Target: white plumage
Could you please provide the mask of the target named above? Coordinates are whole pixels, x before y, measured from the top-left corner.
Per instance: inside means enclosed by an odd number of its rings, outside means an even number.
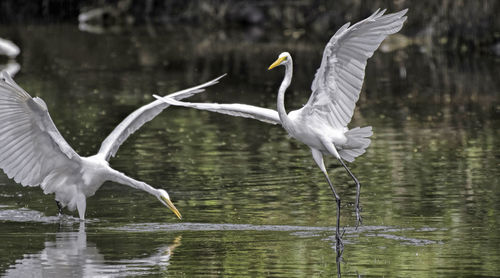
[[[374,52],[388,35],[398,32],[402,27],[406,17],[402,17],[408,9],[395,13],[383,16],[385,10],[376,12],[369,17],[349,27],[349,22],[341,27],[330,40],[325,48],[320,68],[318,69],[311,86],[312,94],[303,111],[309,114],[317,114],[326,111],[322,116],[326,118],[332,126],[340,128],[347,126],[351,119],[362,87],[367,59],[371,57]]]
[[[281,65],[286,67],[285,76],[280,86],[277,101],[277,111],[243,104],[192,103],[179,101],[168,97],[155,97],[173,105],[188,107],[255,119],[275,124],[281,124],[286,131],[293,137],[309,146],[315,161],[324,174],[337,202],[337,226],[336,230],[337,246],[341,246],[341,236],[339,232],[340,220],[340,199],[329,178],[323,160],[323,154],[329,154],[338,159],[357,185],[356,206],[357,226],[361,221],[359,202],[360,186],[358,181],[342,160],[352,161],[364,152],[371,142],[369,138],[372,134],[372,127],[367,127],[348,129],[347,125],[351,120],[362,87],[367,61],[386,37],[399,31],[405,22],[407,9],[396,13],[384,15],[385,11],[378,10],[369,17],[349,27],[349,23],[342,26],[333,36],[325,47],[321,64],[317,71],[311,87],[312,93],[306,105],[300,109],[287,114],[284,105],[284,94],[290,84],[293,72],[293,64],[291,55],[287,52],[281,53],[276,61],[268,69]]]
[[[136,110],[119,124],[103,142],[99,151],[96,155],[89,157],[80,157],[63,138],[55,126],[49,114],[46,103],[39,97],[33,98],[12,80],[8,73],[2,72],[0,76],[0,167],[8,176],[24,186],[40,186],[46,194],[55,193],[57,202],[63,207],[67,206],[71,210],[78,209],[80,218],[84,219],[86,207],[86,198],[95,194],[102,184],[108,180],[128,185],[135,188],[143,190],[155,196],[165,205],[171,209],[180,219],[180,214],[170,200],[167,192],[162,189],[156,189],[143,182],[135,180],[111,168],[108,163],[109,158],[115,154],[119,147],[128,137],[145,123],[151,120],[169,105],[161,101],[157,100]],[[168,95],[175,99],[182,99],[203,91],[205,87],[216,84],[221,77],[200,85]]]

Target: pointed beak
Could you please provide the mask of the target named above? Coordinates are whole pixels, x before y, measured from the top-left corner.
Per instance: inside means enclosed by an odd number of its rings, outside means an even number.
[[[182,219],[182,217],[180,213],[174,205],[169,199],[165,198],[162,195],[161,199],[162,198],[168,208],[180,219]]]
[[[284,56],[279,58],[274,62],[274,63],[269,66],[268,70],[270,70],[276,67],[277,66],[279,66],[286,58],[286,56]]]

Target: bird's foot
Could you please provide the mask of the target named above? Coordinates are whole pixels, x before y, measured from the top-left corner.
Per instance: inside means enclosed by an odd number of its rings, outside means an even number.
[[[343,229],[342,233],[338,233],[340,232],[337,230],[335,238],[336,240],[336,249],[339,255],[341,255],[343,252],[344,244],[342,239],[345,233],[345,229]]]
[[[359,206],[356,206],[356,231],[357,229],[362,223],[362,218],[360,212],[361,210]]]
[[[62,204],[58,201],[56,199],[56,204],[58,208],[58,217],[61,217],[62,215],[62,208],[63,210]]]

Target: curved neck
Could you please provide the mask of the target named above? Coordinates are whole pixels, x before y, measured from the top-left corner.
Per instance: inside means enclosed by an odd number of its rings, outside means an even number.
[[[293,73],[293,62],[290,56],[289,58],[288,56],[289,62],[285,64],[285,75],[278,92],[277,103],[277,108],[280,119],[283,126],[286,129],[291,126],[291,121],[287,114],[285,109],[284,100],[285,92],[289,86],[290,85]]]
[[[120,172],[109,167],[109,172],[108,179],[111,181],[129,186],[137,189],[142,190],[154,196],[157,196],[158,192],[158,190],[147,184],[143,182],[135,180]]]

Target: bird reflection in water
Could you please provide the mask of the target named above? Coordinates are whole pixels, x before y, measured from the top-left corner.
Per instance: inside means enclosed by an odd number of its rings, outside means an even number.
[[[22,259],[16,260],[15,264],[10,266],[4,274],[4,277],[100,277],[121,277],[131,275],[143,275],[152,272],[152,269],[166,271],[170,263],[170,259],[173,253],[174,249],[181,245],[181,236],[178,236],[174,239],[172,244],[158,248],[156,252],[150,256],[132,259],[112,260],[106,260],[94,243],[87,241],[87,235],[85,229],[85,222],[80,222],[78,231],[65,231],[57,232],[55,241],[45,241],[45,247],[41,252],[33,254],[25,254]]]

